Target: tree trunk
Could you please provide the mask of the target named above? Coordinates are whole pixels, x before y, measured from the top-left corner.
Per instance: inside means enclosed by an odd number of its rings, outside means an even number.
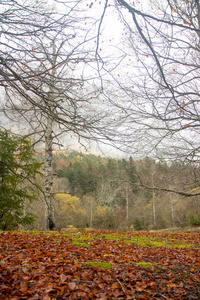
[[[153,189],[153,192],[152,204],[153,220],[153,226],[155,230],[157,228],[156,217],[156,203],[155,194],[155,190]],[[154,189],[155,186],[154,185],[154,177],[155,171],[153,171],[152,174],[152,185]]]
[[[128,191],[128,186],[126,183],[126,218],[127,222],[129,218],[129,206]]]
[[[52,172],[53,142],[53,120],[52,113],[54,108],[55,94],[55,84],[54,80],[56,71],[55,72],[56,56],[56,48],[54,40],[52,44],[53,50],[53,58],[51,62],[52,66],[52,72],[50,76],[49,98],[49,102],[48,104],[49,110],[47,118],[46,130],[45,135],[45,163],[44,167],[45,175],[45,185],[44,189],[45,197],[45,213],[46,229],[48,230],[52,230],[55,226],[54,219],[53,196],[53,176]]]
[[[53,227],[54,221],[53,198],[52,197],[53,180],[52,175],[52,131],[53,121],[50,116],[49,118],[48,116],[47,125],[45,139],[45,164],[44,168],[45,174],[45,184],[44,188],[45,200],[45,211],[46,229],[48,230],[52,230],[54,226]]]

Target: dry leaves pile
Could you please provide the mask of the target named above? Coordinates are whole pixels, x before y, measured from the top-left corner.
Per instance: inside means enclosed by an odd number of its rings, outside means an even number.
[[[134,299],[200,299],[200,232],[153,233],[143,232],[138,233],[124,232],[112,232],[94,231],[90,232],[69,233],[65,234],[58,232],[0,232],[0,299],[10,299],[14,300],[29,299],[53,300],[58,299]]]

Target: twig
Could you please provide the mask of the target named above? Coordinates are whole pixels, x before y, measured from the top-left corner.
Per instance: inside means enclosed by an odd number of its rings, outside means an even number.
[[[118,279],[116,279],[117,281],[120,285],[124,293],[126,293],[126,292],[123,285],[122,284]]]

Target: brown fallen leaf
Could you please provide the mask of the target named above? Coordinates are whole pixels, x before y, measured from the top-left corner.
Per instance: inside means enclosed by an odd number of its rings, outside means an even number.
[[[72,290],[74,290],[76,287],[76,283],[75,282],[72,282],[68,283],[69,288]]]
[[[67,276],[64,274],[60,274],[60,279],[62,283],[66,281],[65,280],[67,279]]]

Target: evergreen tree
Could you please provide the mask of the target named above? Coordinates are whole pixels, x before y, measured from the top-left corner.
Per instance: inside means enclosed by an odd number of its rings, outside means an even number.
[[[17,229],[20,224],[24,225],[34,223],[35,216],[31,213],[25,214],[24,209],[25,200],[32,201],[37,198],[36,187],[40,187],[35,183],[36,175],[41,174],[39,170],[40,169],[40,165],[33,156],[34,152],[29,141],[24,138],[20,138],[10,134],[6,131],[0,132],[0,230],[8,230]]]

